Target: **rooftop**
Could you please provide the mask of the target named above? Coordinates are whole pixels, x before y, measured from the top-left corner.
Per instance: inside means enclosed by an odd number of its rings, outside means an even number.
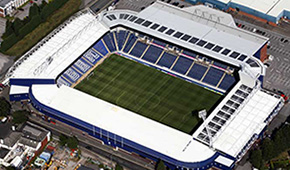
[[[290,1],[288,0],[250,0],[218,0],[224,3],[228,3],[230,2],[242,5],[249,8],[253,9],[262,13],[277,17],[278,16],[285,10],[286,11],[290,11]]]
[[[13,0],[0,0],[0,7],[5,7],[8,3],[12,1]]]
[[[9,154],[9,150],[4,148],[0,148],[0,159],[3,159],[7,154],[8,152]]]

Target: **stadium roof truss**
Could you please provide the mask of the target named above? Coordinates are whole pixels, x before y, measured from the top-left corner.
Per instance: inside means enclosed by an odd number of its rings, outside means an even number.
[[[237,28],[230,16],[202,6],[197,6],[181,9],[158,1],[139,13],[126,10],[119,10],[103,11],[97,16],[89,12],[82,12],[71,18],[45,38],[18,60],[7,74],[4,83],[10,82],[11,88],[10,95],[19,95],[26,94],[23,98],[30,99],[35,107],[42,112],[51,116],[58,116],[65,121],[72,121],[84,130],[93,129],[93,135],[97,132],[108,138],[113,138],[121,143],[118,147],[122,148],[125,142],[129,143],[130,147],[138,149],[152,157],[164,159],[168,164],[181,168],[206,168],[214,166],[224,169],[231,169],[236,161],[240,159],[283,105],[283,101],[280,97],[261,89],[260,77],[265,75],[265,68],[260,60],[252,56],[267,43],[268,39],[252,33]],[[223,62],[240,68],[239,73],[240,80],[228,93],[198,129],[191,135],[187,134],[114,105],[69,87],[56,85],[55,82],[57,77],[99,39],[106,33],[117,26],[126,27],[189,49]],[[212,139],[212,147],[209,147],[209,134]],[[206,125],[210,130],[210,134],[204,129]]]

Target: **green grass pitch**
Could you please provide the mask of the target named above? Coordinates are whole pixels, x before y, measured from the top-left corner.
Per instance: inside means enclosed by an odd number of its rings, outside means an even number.
[[[192,111],[204,109],[209,110],[222,96],[196,85],[175,77],[166,74],[157,70],[117,55],[112,55],[96,68],[91,75],[86,78],[75,87],[77,89],[96,97],[132,111],[139,114],[162,123],[186,133],[190,133],[200,121],[197,114],[192,115]]]

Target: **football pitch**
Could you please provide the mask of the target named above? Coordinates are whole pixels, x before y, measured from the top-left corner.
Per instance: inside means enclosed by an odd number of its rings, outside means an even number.
[[[77,89],[86,93],[124,108],[174,128],[189,134],[200,121],[196,112],[197,110],[205,109],[208,111],[213,107],[222,96],[196,85],[175,77],[166,74],[153,68],[151,68],[136,62],[114,54],[108,58],[92,72],[92,74],[86,78],[75,87]]]

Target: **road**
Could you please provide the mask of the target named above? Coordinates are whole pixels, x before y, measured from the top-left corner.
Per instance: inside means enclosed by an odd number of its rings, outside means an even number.
[[[103,145],[92,137],[88,135],[84,135],[83,132],[77,129],[71,127],[58,121],[57,121],[56,125],[47,122],[42,120],[42,119],[34,116],[30,116],[29,120],[34,123],[47,129],[51,131],[53,135],[60,136],[58,135],[63,134],[69,136],[75,136],[77,137],[79,141],[79,145],[86,148],[111,160],[115,162],[117,162],[121,165],[128,168],[129,169],[139,170],[154,169],[154,165],[151,164],[149,160],[130,154],[120,151],[116,151],[114,150],[110,147],[106,145]]]
[[[93,2],[87,5],[88,6],[90,6],[90,8],[93,12],[97,13],[110,6],[114,1],[115,0],[108,0],[110,1],[106,0],[96,0],[98,1],[93,1]]]

